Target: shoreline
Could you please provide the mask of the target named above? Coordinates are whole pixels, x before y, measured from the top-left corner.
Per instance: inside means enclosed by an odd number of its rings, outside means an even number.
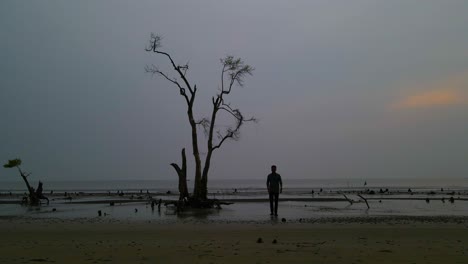
[[[231,200],[223,199],[219,201],[233,201],[233,204],[223,206],[221,210],[217,209],[195,210],[188,208],[179,212],[172,205],[164,206],[164,202],[168,199],[163,199],[163,206],[158,209],[157,202],[153,208],[151,200],[143,199],[133,199],[110,197],[111,199],[92,197],[81,197],[72,201],[56,200],[51,200],[50,204],[36,207],[23,206],[13,201],[0,204],[0,216],[20,216],[36,218],[58,218],[69,219],[86,217],[90,218],[99,216],[124,220],[129,219],[165,222],[169,220],[174,222],[183,219],[222,221],[240,220],[245,221],[269,221],[269,206],[268,199],[256,199]],[[363,201],[354,200],[352,204],[344,199],[331,200],[326,197],[321,197],[319,201],[306,199],[286,198],[281,199],[279,205],[280,215],[288,219],[311,219],[316,222],[326,218],[349,219],[356,217],[386,217],[390,219],[397,217],[452,217],[468,217],[468,203],[462,200],[451,201],[432,198],[428,200],[412,197],[411,200],[391,199],[368,200],[370,210]]]
[[[437,216],[421,216],[405,215],[391,216],[387,215],[377,216],[333,216],[305,218],[285,218],[280,215],[279,217],[265,216],[265,220],[258,220],[254,219],[246,220],[241,219],[225,220],[226,219],[219,220],[196,218],[190,218],[180,217],[173,219],[160,220],[134,219],[118,219],[107,216],[65,218],[59,217],[43,217],[21,216],[0,216],[0,230],[3,223],[13,223],[21,225],[26,223],[29,224],[54,223],[75,224],[81,224],[85,223],[90,224],[120,224],[118,223],[141,225],[139,224],[166,225],[189,225],[194,224],[209,225],[213,224],[228,225],[292,225],[296,225],[335,224],[351,224],[366,224],[373,225],[377,224],[390,225],[425,224],[443,225],[448,224],[465,225],[468,229],[468,216],[441,215]]]
[[[68,200],[65,197],[60,199],[64,201],[51,200],[58,204],[108,204],[112,202],[115,203],[147,203],[153,201],[157,201],[160,199],[133,199],[129,198],[125,199],[106,199],[94,200],[80,201],[76,198],[79,201]],[[367,196],[365,200],[372,201],[434,201],[449,200],[451,196],[431,197],[371,197]],[[330,197],[318,198],[294,198],[287,197],[279,199],[283,202],[348,202],[347,198],[334,198]],[[256,203],[260,202],[265,203],[270,200],[267,198],[240,198],[238,199],[217,199],[221,202],[244,203]],[[22,200],[5,199],[0,199],[0,204],[21,204]],[[454,201],[468,201],[468,198],[454,197]],[[163,199],[162,202],[175,202],[178,200]],[[352,203],[362,203],[365,201],[356,200]],[[92,197],[98,197],[97,195]]]

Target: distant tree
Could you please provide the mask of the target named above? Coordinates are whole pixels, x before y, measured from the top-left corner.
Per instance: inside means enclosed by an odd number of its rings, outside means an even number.
[[[23,172],[20,166],[22,163],[21,159],[16,158],[18,159],[9,160],[8,163],[4,164],[3,167],[6,168],[17,168],[20,174],[26,185],[29,194],[28,197],[28,203],[31,205],[36,205],[40,204],[40,199],[46,199],[48,203],[50,203],[49,202],[48,198],[43,195],[42,192],[42,182],[39,182],[37,190],[30,186],[29,182],[27,178],[27,177],[31,175],[31,173],[29,173]]]
[[[192,146],[193,154],[195,162],[195,173],[194,190],[191,198],[189,196],[186,183],[186,167],[185,148],[182,152],[182,169],[175,163],[171,164],[177,172],[179,179],[179,191],[181,192],[180,199],[190,198],[195,201],[202,201],[207,200],[207,187],[209,171],[211,166],[211,160],[215,150],[220,149],[227,140],[238,140],[240,136],[240,129],[247,122],[256,122],[255,118],[245,118],[239,109],[233,107],[226,100],[232,92],[235,86],[243,86],[245,77],[252,74],[254,68],[247,64],[239,58],[231,56],[227,56],[221,59],[220,87],[218,93],[212,97],[212,109],[211,116],[202,118],[197,120],[193,111],[194,104],[197,92],[197,86],[190,83],[187,76],[187,71],[190,69],[188,63],[182,65],[176,64],[170,54],[161,50],[161,38],[159,35],[151,34],[149,46],[145,50],[165,57],[174,71],[176,77],[171,77],[170,73],[164,72],[154,65],[146,66],[146,72],[161,76],[176,87],[183,98],[187,106],[187,115],[191,130]],[[201,126],[204,130],[206,136],[207,152],[203,167],[200,155],[197,126]],[[220,113],[224,113],[231,117],[234,121],[232,125],[221,129],[215,124]]]

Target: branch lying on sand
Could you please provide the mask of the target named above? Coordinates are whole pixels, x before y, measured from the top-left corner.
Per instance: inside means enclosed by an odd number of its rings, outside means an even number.
[[[349,199],[344,193],[341,193],[345,198],[351,205],[353,204],[353,200]]]
[[[362,196],[363,195],[357,194],[360,198],[364,200],[369,210],[370,208],[370,207],[367,201],[367,199]]]

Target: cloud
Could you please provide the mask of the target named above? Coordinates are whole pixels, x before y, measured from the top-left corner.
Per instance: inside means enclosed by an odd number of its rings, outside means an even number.
[[[460,104],[464,101],[460,91],[454,90],[434,90],[432,91],[424,92],[415,95],[409,96],[398,102],[394,104],[394,108],[400,109],[417,108],[425,108],[437,106],[452,105]]]
[[[468,72],[460,75],[456,75],[441,81],[413,87],[406,88],[405,91],[412,91],[416,90],[418,91],[406,96],[391,105],[393,109],[416,109],[438,107],[456,105],[468,103],[468,98],[466,90],[468,90]]]

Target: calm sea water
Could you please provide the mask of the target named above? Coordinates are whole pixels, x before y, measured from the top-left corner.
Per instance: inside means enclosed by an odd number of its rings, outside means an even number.
[[[154,199],[172,200],[177,199],[177,180],[91,181],[44,181],[44,190],[51,200],[51,204],[38,207],[27,207],[9,203],[0,204],[0,216],[16,216],[72,218],[90,218],[97,217],[97,211],[101,211],[109,217],[116,219],[162,221],[179,221],[183,219],[196,220],[203,219],[225,221],[239,220],[246,221],[270,221],[265,180],[224,180],[212,179],[209,183],[210,198],[231,199],[237,201],[232,205],[226,206],[221,210],[214,210],[207,214],[196,211],[189,211],[177,214],[169,207],[163,207],[161,211],[153,210],[146,200],[134,200],[133,196],[138,197],[141,191],[146,198],[146,189]],[[283,178],[284,188],[280,198],[280,215],[289,219],[330,217],[373,216],[468,216],[468,179],[328,179],[293,179]],[[22,194],[25,190],[23,181],[15,182],[0,182],[0,201],[18,200],[20,196],[9,195],[9,192]],[[362,191],[366,189],[376,190],[376,194],[367,196],[371,209],[367,207],[353,191]],[[117,203],[111,207],[107,200],[122,199],[132,200],[132,203]],[[348,197],[356,202],[352,206],[343,198],[341,191],[347,192]],[[65,198],[62,192],[72,193],[73,203]],[[319,200],[312,201],[288,199],[289,198],[319,198]],[[388,188],[391,193],[379,194],[378,190]],[[105,202],[84,204],[79,202],[103,200]],[[242,202],[243,199],[259,199],[265,200],[252,202]],[[117,190],[123,191],[127,194],[123,197],[116,195]],[[453,204],[448,199],[452,196],[457,200]],[[341,201],[325,200],[330,198],[341,198]],[[414,193],[408,193],[408,188],[412,189]],[[32,181],[33,186],[37,185],[37,181]],[[165,194],[169,190],[173,194]],[[193,186],[191,180],[188,186]],[[81,195],[77,192],[87,193]],[[49,194],[52,189],[54,194]],[[430,198],[430,203],[425,199]]]
[[[406,190],[410,188],[417,190],[438,189],[443,188],[447,190],[464,190],[468,189],[468,178],[464,179],[357,179],[293,179],[283,178],[283,186],[284,190],[301,192],[322,189],[326,190],[333,189],[348,190],[370,188],[378,189],[380,188],[398,190]],[[113,192],[118,190],[129,191],[133,191],[148,190],[154,192],[164,192],[169,191],[176,192],[178,184],[176,180],[109,180],[105,181],[44,181],[44,190],[47,192],[51,190],[57,191],[61,191],[105,192],[109,191]],[[252,192],[265,190],[267,180],[259,179],[225,180],[215,179],[211,179],[208,185],[210,192],[229,192],[235,189],[239,191],[248,191]],[[0,182],[0,192],[23,192],[26,190],[24,182],[20,181],[9,181],[7,182]],[[193,186],[193,181],[187,182],[190,190]],[[37,181],[31,180],[33,187],[37,186]]]

